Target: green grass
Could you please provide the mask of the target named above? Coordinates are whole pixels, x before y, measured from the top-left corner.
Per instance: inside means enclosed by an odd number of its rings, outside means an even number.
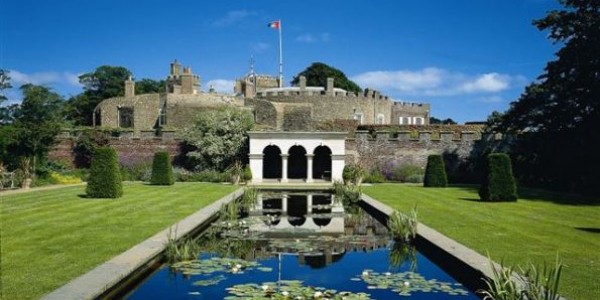
[[[544,261],[553,265],[557,252],[564,263],[560,292],[569,299],[600,299],[600,201],[538,190],[524,189],[519,190],[520,199],[516,202],[508,202],[494,203],[478,201],[477,186],[457,186],[446,188],[425,188],[415,185],[389,184],[380,184],[362,189],[364,193],[403,212],[409,212],[417,204],[419,221],[450,237],[484,255],[490,254],[497,263],[504,259],[505,263],[525,266],[529,261],[541,265]]]
[[[85,186],[80,186],[6,196],[0,196],[1,244],[1,274],[0,299],[27,299],[38,298],[53,290],[146,239],[163,229],[238,188],[230,185],[195,183],[179,183],[173,186],[152,186],[139,183],[125,183],[123,197],[118,199],[89,199],[81,197],[85,194]]]

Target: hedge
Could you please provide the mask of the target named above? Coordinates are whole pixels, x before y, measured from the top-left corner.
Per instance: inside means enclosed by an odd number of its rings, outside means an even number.
[[[122,179],[118,164],[118,159],[115,150],[109,147],[100,147],[95,150],[91,161],[90,174],[86,190],[87,197],[92,198],[118,198],[122,196],[123,192]]]
[[[424,187],[446,187],[448,183],[443,159],[441,155],[429,155],[425,173],[424,182],[423,180]]]
[[[506,153],[493,153],[488,155],[488,162],[485,171],[482,184],[479,191],[479,195],[482,201],[516,201],[518,197],[516,189],[516,185],[512,170],[510,158]]]
[[[174,180],[173,171],[170,158],[168,152],[156,152],[154,156],[152,168],[152,172],[150,182],[153,185],[174,185]]]

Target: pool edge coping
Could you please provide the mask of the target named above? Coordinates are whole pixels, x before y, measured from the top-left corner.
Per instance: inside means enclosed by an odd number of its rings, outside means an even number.
[[[185,236],[201,225],[205,223],[218,212],[222,205],[230,202],[241,196],[244,192],[244,188],[238,188],[238,189],[222,197],[218,200],[202,208],[197,211],[140,243],[125,251],[55,290],[43,296],[41,299],[46,300],[79,299],[94,299],[99,297],[131,274],[145,265],[159,255],[165,248],[169,237],[177,239]]]

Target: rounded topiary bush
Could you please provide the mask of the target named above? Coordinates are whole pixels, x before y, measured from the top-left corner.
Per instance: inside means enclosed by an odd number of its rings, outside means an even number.
[[[157,152],[154,156],[152,168],[152,172],[150,182],[153,185],[174,185],[174,179],[172,167],[170,158],[168,152]]]
[[[441,155],[429,155],[424,178],[423,183],[425,187],[446,187],[448,183],[443,159]]]
[[[479,191],[479,195],[482,201],[516,201],[518,197],[516,189],[516,185],[512,170],[510,158],[506,153],[493,153],[488,156],[488,160],[486,166],[482,184]]]
[[[94,198],[118,198],[122,196],[123,192],[122,179],[118,164],[118,159],[115,150],[109,147],[100,147],[95,150],[91,160],[90,174],[86,190],[87,197]]]

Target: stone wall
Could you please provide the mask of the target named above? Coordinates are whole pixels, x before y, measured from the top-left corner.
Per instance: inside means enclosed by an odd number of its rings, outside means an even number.
[[[431,132],[427,131],[419,132],[417,139],[410,136],[410,132],[404,132],[398,133],[396,137],[392,137],[388,132],[378,132],[374,138],[366,131],[356,131],[356,138],[348,138],[346,141],[346,163],[359,163],[367,168],[382,167],[389,162],[407,162],[414,165],[425,167],[427,162],[428,155],[433,154],[447,154],[454,155],[458,161],[464,161],[470,154],[477,139],[475,139],[476,133],[471,131],[462,132],[460,137],[456,138],[453,132],[442,132],[439,139],[432,139]]]
[[[182,140],[168,137],[168,138],[155,137],[153,138],[112,137],[108,139],[108,145],[115,149],[119,157],[120,162],[126,164],[134,164],[138,162],[146,162],[151,163],[155,152],[166,150],[173,159],[178,159],[182,153]],[[76,144],[77,137],[63,137],[58,139],[58,142],[50,152],[48,156],[50,160],[59,162],[73,166],[75,165],[75,154],[72,150]]]
[[[354,137],[347,138],[345,143],[346,163],[359,162],[369,168],[386,164],[393,161],[406,162],[424,167],[427,161],[427,156],[431,154],[451,154],[459,161],[463,161],[468,157],[477,141],[482,137],[478,131],[463,131],[458,134],[453,131],[440,131],[437,137],[433,139],[431,131],[420,131],[417,136],[408,131],[398,132],[393,135],[386,131],[378,132],[374,135],[366,131],[357,131]],[[182,140],[176,139],[174,132],[165,132],[162,137],[155,137],[148,131],[137,138],[130,134],[119,137],[112,137],[108,139],[108,144],[116,149],[121,160],[132,161],[151,160],[156,151],[168,151],[173,158],[182,155]],[[74,158],[73,148],[77,138],[64,134],[59,138],[59,142],[49,154],[50,159],[65,162],[73,162]],[[307,113],[307,109],[300,106],[295,113],[303,114]]]

